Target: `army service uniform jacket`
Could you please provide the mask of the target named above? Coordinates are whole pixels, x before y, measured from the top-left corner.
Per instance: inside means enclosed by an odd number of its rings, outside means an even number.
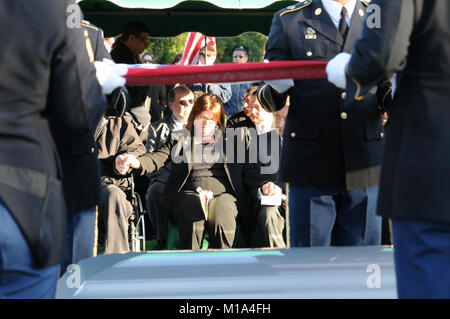
[[[380,107],[386,108],[390,99],[390,82],[386,83],[378,94],[371,94],[361,101],[355,102],[345,108],[343,103],[346,93],[324,79],[294,80],[295,86],[289,90],[291,104],[287,117],[283,135],[283,145],[280,166],[280,177],[282,181],[289,182],[297,185],[315,187],[345,187],[348,191],[378,185],[384,138],[383,126],[380,117]],[[347,37],[345,41],[327,13],[320,0],[306,0],[296,5],[278,11],[274,16],[266,48],[266,58],[270,61],[295,60],[312,61],[328,61],[341,52],[351,52],[355,40],[359,37],[366,14],[366,5],[358,1],[352,17]],[[285,99],[279,99],[275,91],[266,83],[259,86],[258,97],[265,109],[282,109]]]
[[[82,134],[79,132],[73,133],[55,125],[53,125],[52,131],[60,158],[64,178],[63,185],[66,201],[67,209],[70,214],[92,208],[101,204],[102,193],[97,148],[94,138],[94,131],[86,132]],[[88,54],[90,62],[97,61],[101,61],[105,58],[110,58],[103,41],[104,41],[102,30],[86,21],[81,24]]]
[[[386,126],[386,143],[381,174],[380,189],[377,209],[379,214],[397,220],[413,220],[450,223],[450,136],[449,132],[450,114],[450,43],[448,36],[450,25],[450,2],[441,0],[429,0],[399,1],[384,0],[376,2],[382,8],[381,21],[382,28],[374,29],[364,28],[361,40],[356,43],[348,69],[347,87],[349,103],[356,98],[365,100],[367,92],[382,78],[391,76],[395,72],[401,71],[399,83],[395,95],[389,120]]]
[[[75,135],[83,135],[92,132],[105,109],[106,102],[95,75],[95,68],[89,61],[84,38],[81,29],[67,27],[68,14],[67,9],[69,5],[75,5],[75,1],[53,1],[49,0],[33,1],[4,0],[0,2],[0,21],[9,27],[0,29],[0,36],[5,40],[0,49],[0,151],[0,199],[12,214],[19,226],[31,250],[36,267],[40,268],[58,264],[66,258],[66,209],[61,181],[62,173],[59,164],[59,158],[51,131],[50,126],[58,127]],[[13,29],[15,36],[10,36]]]

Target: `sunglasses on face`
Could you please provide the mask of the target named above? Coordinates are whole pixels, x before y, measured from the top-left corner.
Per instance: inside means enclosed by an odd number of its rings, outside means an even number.
[[[242,59],[246,56],[242,55],[233,55],[234,60],[235,59],[240,58],[238,59]]]
[[[141,63],[153,63],[153,60],[146,59],[141,61],[143,62]]]
[[[179,100],[181,101],[177,102],[183,106],[188,106],[189,103],[190,105],[194,104],[194,99],[190,99],[188,100]]]

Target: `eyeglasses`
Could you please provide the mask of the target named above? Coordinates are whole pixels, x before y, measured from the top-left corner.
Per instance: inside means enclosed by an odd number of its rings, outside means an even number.
[[[236,58],[242,59],[246,56],[244,55],[233,55],[233,59],[238,59]]]
[[[178,103],[186,107],[189,103],[190,105],[194,104],[194,99],[191,99],[187,100],[180,100]]]
[[[153,60],[146,59],[141,61],[143,62],[141,63],[153,63]]]

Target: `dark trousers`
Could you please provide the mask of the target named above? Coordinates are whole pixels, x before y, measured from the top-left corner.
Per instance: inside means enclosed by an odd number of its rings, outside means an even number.
[[[168,213],[165,208],[165,201],[164,192],[165,184],[160,182],[153,182],[149,187],[146,195],[146,199],[148,214],[150,221],[155,232],[156,239],[162,243],[167,240],[168,228]]]
[[[0,200],[0,225],[1,229],[0,234],[0,299],[12,298],[13,299],[49,299],[55,297],[58,276],[60,265],[40,269],[34,268],[32,253],[24,236],[17,223],[3,203]]]
[[[206,221],[201,205],[199,195],[193,191],[185,190],[177,194],[171,207],[170,213],[170,217],[177,227],[179,233],[181,249],[200,249],[206,231],[209,236],[209,248],[232,248],[235,236],[236,229],[238,210],[235,197],[227,192],[214,197],[209,204],[209,211],[208,218]]]
[[[105,254],[125,253],[130,251],[128,235],[128,227],[129,219],[133,211],[132,205],[127,199],[125,192],[117,186],[111,184],[105,186],[103,189],[103,202],[101,206],[101,215],[103,222],[105,234]]]
[[[381,217],[376,215],[376,205],[378,194],[378,186],[371,187],[363,190],[347,191],[343,189],[305,187],[289,184],[289,208],[290,238],[292,247],[303,246],[323,246],[336,245],[342,246],[365,245],[381,245]]]
[[[282,248],[286,248],[286,244],[284,238],[283,233],[285,225],[285,218],[281,215],[279,206],[261,206],[259,199],[252,199],[252,211],[255,217],[254,220],[255,225],[251,223],[249,231],[251,232],[250,237],[253,238],[253,231],[258,232],[254,227],[258,227],[262,236],[262,241],[258,240],[255,246],[261,247]]]
[[[393,228],[394,252],[398,298],[412,298],[416,299],[429,298],[437,299],[442,298],[446,299],[450,298],[450,224],[445,222],[439,222],[405,221],[393,220],[392,224]]]

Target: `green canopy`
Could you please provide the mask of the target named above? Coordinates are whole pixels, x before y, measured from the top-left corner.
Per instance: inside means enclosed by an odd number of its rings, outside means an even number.
[[[200,32],[209,36],[235,36],[245,32],[252,31],[258,32],[268,35],[273,15],[279,9],[298,3],[298,1],[254,0],[214,0],[200,1],[190,0],[186,1],[180,0],[84,0],[79,2],[86,20],[102,28],[106,37],[118,35],[126,23],[133,20],[140,20],[148,25],[151,37],[172,37],[184,32]]]

